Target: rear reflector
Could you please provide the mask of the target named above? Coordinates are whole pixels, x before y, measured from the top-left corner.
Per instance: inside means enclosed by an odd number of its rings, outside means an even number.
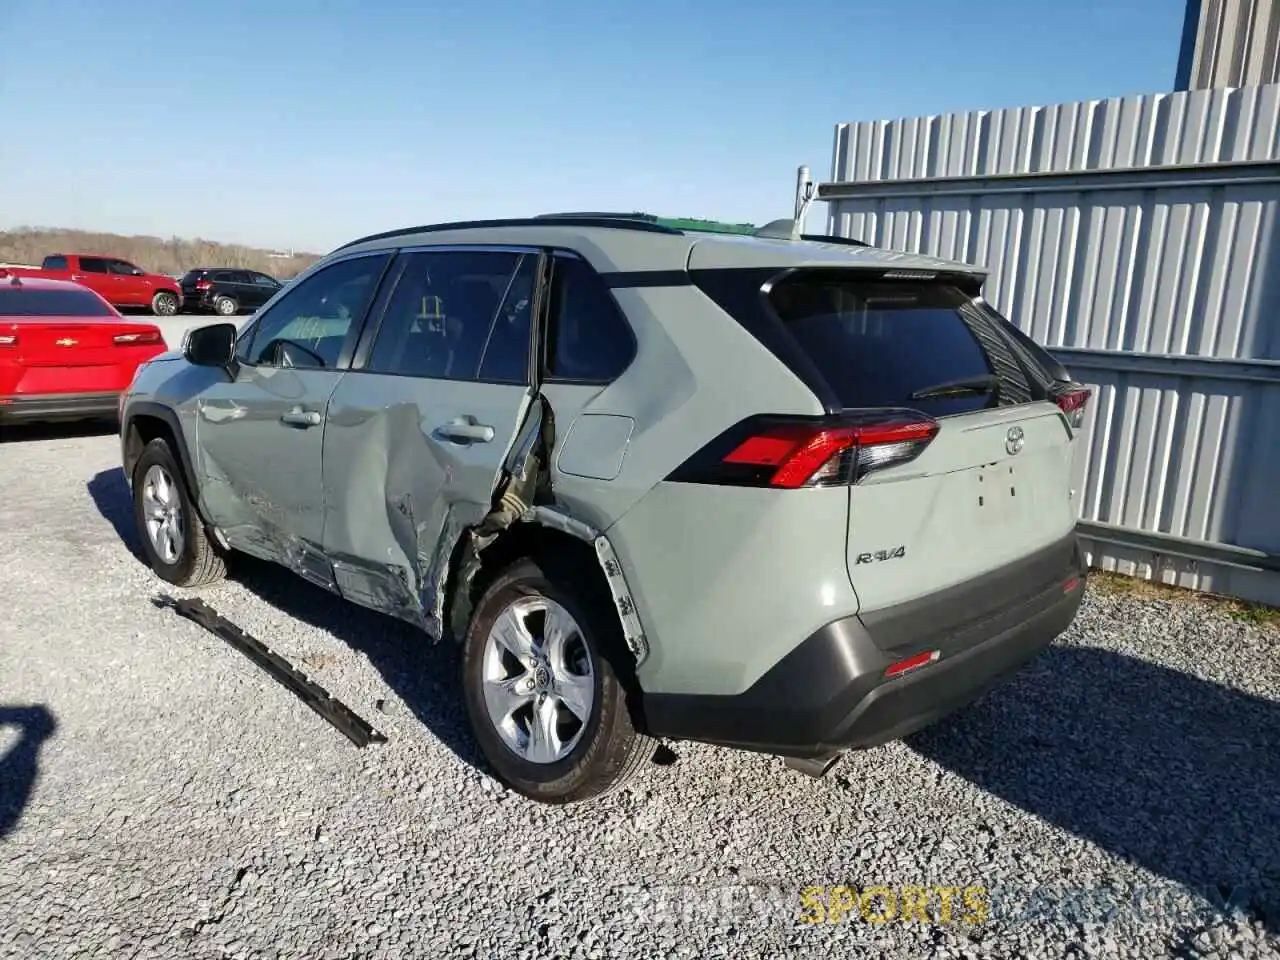
[[[1063,584],[1063,593],[1066,594],[1070,593],[1079,587],[1080,583],[1080,579],[1077,577],[1072,577]]]
[[[757,472],[762,485],[785,489],[853,483],[874,470],[915,459],[940,429],[936,421],[918,414],[909,414],[894,418],[875,417],[864,422],[824,423],[791,423],[761,428],[747,436],[723,457],[723,464],[751,468]]]
[[[1092,393],[1091,389],[1075,384],[1063,387],[1053,392],[1054,401],[1064,413],[1072,429],[1079,429],[1083,422],[1084,412]]]
[[[115,345],[129,346],[162,343],[164,339],[158,330],[140,331],[116,335],[112,338]]]
[[[940,658],[940,650],[935,650],[919,654],[892,664],[884,672],[885,677],[893,677],[924,666],[934,662]]]

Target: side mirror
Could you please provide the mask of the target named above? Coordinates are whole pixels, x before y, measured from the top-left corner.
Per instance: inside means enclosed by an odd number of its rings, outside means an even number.
[[[191,365],[206,367],[227,367],[235,360],[236,342],[239,331],[234,323],[216,323],[189,330],[184,338],[183,355]]]

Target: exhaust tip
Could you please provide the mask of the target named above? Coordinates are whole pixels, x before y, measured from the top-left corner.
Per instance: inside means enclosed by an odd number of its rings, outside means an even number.
[[[821,778],[845,755],[842,751],[824,757],[814,758],[805,758],[785,757],[784,761],[787,767],[795,771],[816,779]]]

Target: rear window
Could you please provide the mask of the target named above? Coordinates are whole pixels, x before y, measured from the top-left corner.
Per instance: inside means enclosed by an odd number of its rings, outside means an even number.
[[[17,317],[88,317],[111,316],[113,311],[100,299],[91,293],[72,290],[31,289],[8,285],[0,287],[0,316]]]
[[[801,272],[777,282],[768,293],[772,307],[845,407],[908,406],[936,416],[956,415],[999,404],[1027,401],[1028,384],[986,319],[972,307],[972,299],[958,288],[938,282],[863,280],[844,274]],[[944,385],[987,380],[996,377],[995,388],[956,392],[943,396],[921,396],[920,391],[935,392]]]

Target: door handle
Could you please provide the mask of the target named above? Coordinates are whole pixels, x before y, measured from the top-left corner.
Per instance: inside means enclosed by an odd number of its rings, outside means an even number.
[[[282,423],[304,427],[318,426],[322,419],[321,414],[316,411],[305,411],[300,408],[295,408],[281,415],[280,419]]]
[[[496,434],[492,426],[461,420],[444,424],[437,428],[435,432],[443,438],[463,443],[480,442],[491,442]]]

